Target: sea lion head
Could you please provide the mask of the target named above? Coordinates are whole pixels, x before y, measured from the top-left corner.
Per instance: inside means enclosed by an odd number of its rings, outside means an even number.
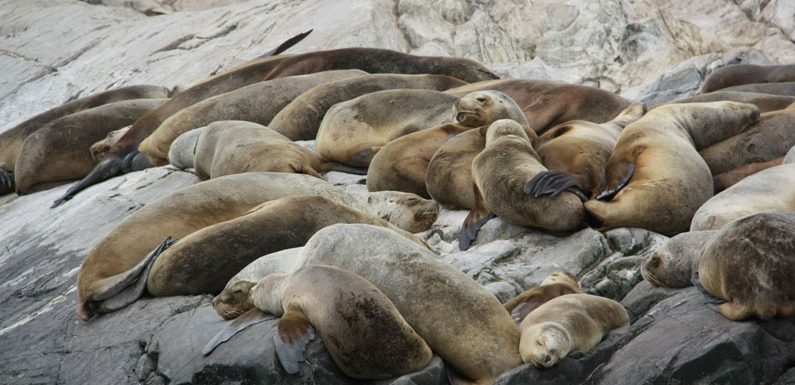
[[[435,62],[434,65],[438,70],[434,73],[444,74],[471,83],[481,81],[500,79],[499,76],[495,74],[483,65],[473,60],[461,58],[433,57],[427,57]]]
[[[391,191],[370,192],[367,201],[370,213],[385,220],[398,227],[409,232],[414,233],[420,232],[428,229],[436,221],[439,211],[439,204],[433,200],[425,199],[415,194],[411,193]]]
[[[128,126],[123,128],[109,132],[104,139],[95,143],[90,147],[89,151],[93,159],[98,162],[103,160],[105,158],[105,154],[118,142],[122,135],[123,135],[129,130],[131,126]]]
[[[485,90],[472,92],[459,99],[455,104],[453,119],[460,124],[469,127],[478,127],[488,125],[500,119],[510,119],[515,121],[526,127],[530,127],[523,112],[516,102],[508,95],[498,91],[492,90]]]
[[[277,316],[281,316],[284,312],[282,305],[282,300],[287,282],[288,274],[271,274],[266,276],[256,283],[251,289],[249,293],[253,306],[262,311]]]
[[[692,286],[691,279],[693,272],[697,270],[704,246],[718,231],[698,231],[680,234],[666,241],[659,247],[641,264],[641,274],[648,282],[657,287],[682,288]]]
[[[500,119],[491,124],[488,129],[486,135],[486,146],[503,137],[509,136],[513,136],[517,139],[523,139],[529,143],[532,143],[525,130],[518,122],[508,119]]]
[[[532,326],[524,330],[521,336],[520,343],[520,354],[523,362],[530,363],[535,366],[548,368],[555,365],[571,351],[571,337],[568,331],[559,324],[552,322],[543,322]]]
[[[241,280],[226,288],[212,300],[213,307],[219,316],[228,320],[236,318],[247,311],[254,307],[250,297],[250,290],[255,284],[255,282]]]
[[[552,284],[559,283],[565,284],[578,289],[580,288],[577,277],[570,273],[565,271],[558,270],[551,273],[541,282],[539,286],[548,285]]]

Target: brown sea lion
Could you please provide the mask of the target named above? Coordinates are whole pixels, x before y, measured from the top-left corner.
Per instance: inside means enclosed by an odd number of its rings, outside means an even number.
[[[302,357],[305,344],[312,334],[311,328],[316,329],[337,366],[348,376],[359,379],[382,379],[395,377],[422,369],[431,361],[432,353],[425,341],[413,330],[390,300],[376,286],[356,274],[331,266],[305,266],[291,275],[279,274],[269,275],[258,282],[251,292],[252,301],[257,308],[267,313],[282,317],[278,324],[278,338],[273,338],[277,345],[276,351],[282,365],[289,374],[298,374],[298,357]]]
[[[570,294],[557,297],[543,304],[525,318],[521,324],[520,352],[523,362],[546,368],[554,366],[571,352],[587,352],[599,343],[609,331],[629,324],[629,315],[621,304],[611,299],[588,294]]]
[[[31,193],[86,176],[96,164],[89,151],[91,145],[106,136],[109,131],[130,125],[139,117],[163,104],[167,99],[133,99],[109,103],[68,115],[49,122],[28,136],[21,148],[17,160],[14,174],[17,193],[21,195]]]
[[[505,79],[501,80],[483,81],[451,89],[446,92],[461,96],[471,92],[481,90],[494,90],[503,92],[512,98],[521,107],[531,127],[539,134],[556,125],[571,120],[583,120],[596,123],[602,123],[611,120],[623,110],[629,106],[629,101],[613,93],[596,88],[554,81],[523,79]]]
[[[521,293],[504,304],[506,309],[511,315],[515,322],[518,324],[530,313],[544,303],[559,296],[568,294],[583,293],[576,277],[568,272],[556,271],[544,279],[540,285],[529,289]]]
[[[368,169],[367,178],[367,186],[369,191],[379,191],[390,190],[411,192],[427,198],[430,197],[425,186],[426,173],[431,159],[438,148],[450,138],[471,128],[489,125],[499,119],[512,119],[526,127],[530,135],[534,135],[519,106],[508,96],[498,91],[477,91],[466,95],[455,103],[453,115],[458,124],[445,124],[441,126],[412,133],[390,141],[376,153]]]
[[[790,104],[795,103],[795,97],[791,96],[784,96],[750,92],[728,91],[717,91],[704,94],[701,94],[677,100],[671,103],[695,103],[719,101],[730,101],[753,104],[757,106],[761,113],[779,110],[787,108]]]
[[[317,133],[316,150],[322,161],[335,162],[354,167],[367,168],[374,155],[388,142],[406,134],[433,127],[451,121],[453,105],[459,98],[443,92],[419,89],[401,89],[380,91],[367,94],[345,102],[338,103],[328,110]]]
[[[746,84],[724,88],[723,90],[728,91],[751,92],[788,96],[795,96],[795,80],[790,82],[772,83],[762,83]]]
[[[715,193],[720,192],[732,186],[747,177],[756,173],[782,164],[784,156],[764,162],[760,162],[750,163],[722,173],[713,176],[714,188]]]
[[[262,171],[301,173],[324,179],[319,173],[320,163],[316,155],[311,151],[269,128],[256,123],[244,121],[227,120],[214,122],[205,127],[198,128],[187,133],[184,142],[181,135],[169,152],[169,160],[174,159],[172,164],[185,168],[194,168],[199,177],[206,180],[232,174],[247,172]]]
[[[223,94],[208,98],[184,108],[167,119],[150,135],[139,144],[138,150],[145,154],[153,165],[162,165],[167,163],[166,159],[170,144],[181,134],[192,129],[205,126],[216,121],[230,120],[247,121],[267,125],[279,111],[307,90],[318,85],[344,79],[366,75],[366,72],[358,70],[341,70],[339,71],[328,71],[271,80],[252,84]]]
[[[436,75],[371,74],[371,75],[329,83],[312,88],[295,99],[278,113],[269,124],[271,128],[294,140],[312,140],[316,138],[319,127],[326,113],[333,105],[356,98],[369,93],[393,89],[425,89],[441,91],[467,83],[448,76]]]
[[[535,147],[543,165],[553,172],[561,172],[571,176],[576,180],[578,185],[587,197],[594,197],[603,191],[605,186],[605,165],[614,148],[621,130],[627,125],[637,120],[645,113],[646,109],[642,101],[631,105],[612,120],[606,123],[598,124],[580,120],[570,121],[556,126],[548,130],[538,138],[538,143]]]
[[[658,107],[650,111],[642,118],[624,128],[608,161],[606,174],[608,191],[585,203],[591,222],[602,231],[620,227],[638,227],[671,236],[688,230],[690,222],[696,210],[713,195],[712,175],[706,163],[696,151],[698,145],[735,132],[756,122],[759,117],[758,109],[754,105],[731,102],[712,102],[710,103],[671,104]]]
[[[761,114],[759,121],[747,129],[731,137],[699,150],[700,154],[708,164],[713,175],[721,174],[750,163],[765,162],[784,156],[795,143],[795,110],[785,110]]]
[[[45,124],[61,117],[105,104],[130,99],[151,99],[166,98],[170,95],[168,89],[164,87],[145,85],[137,85],[118,88],[94,94],[68,102],[60,106],[51,109],[24,121],[0,133],[0,195],[14,191],[13,179],[13,172],[19,152],[26,138]]]
[[[705,79],[700,91],[700,93],[706,93],[734,86],[756,83],[770,83],[795,82],[795,64],[785,65],[762,65],[738,64],[721,67],[715,70]]]
[[[792,278],[795,274],[795,212],[767,212],[744,217],[727,224],[709,244],[703,254],[698,267],[700,283],[708,293],[727,302],[717,306],[718,311],[727,319],[738,321],[754,316],[762,320],[777,316],[788,317],[795,313],[795,282]]]
[[[467,131],[453,137],[441,145],[433,155],[428,165],[425,183],[427,191],[431,197],[445,207],[452,209],[472,209],[478,205],[476,197],[473,190],[474,182],[472,178],[471,167],[473,159],[484,149],[488,125],[480,128]]]

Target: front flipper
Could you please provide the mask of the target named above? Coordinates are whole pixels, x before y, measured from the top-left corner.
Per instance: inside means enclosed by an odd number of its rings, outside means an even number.
[[[219,345],[231,339],[233,336],[251,326],[269,320],[273,319],[276,317],[267,314],[256,308],[252,308],[238,317],[226,324],[203,348],[201,352],[203,356],[209,355]]]
[[[620,190],[626,186],[632,177],[634,173],[635,169],[635,164],[631,162],[628,166],[626,175],[620,180],[618,186],[611,190],[606,190],[599,195],[595,199],[597,200],[608,201],[612,199]]]
[[[496,216],[492,213],[484,206],[482,197],[476,185],[474,186],[475,206],[470,211],[463,224],[459,238],[459,249],[463,251],[468,249],[477,236],[480,229],[483,225]]]
[[[304,39],[308,35],[314,30],[312,29],[307,31],[299,34],[290,38],[282,43],[274,49],[263,54],[261,57],[273,56],[278,55],[287,50]]]
[[[527,194],[531,195],[535,198],[547,196],[555,196],[564,191],[570,191],[582,197],[586,196],[577,180],[572,176],[563,172],[558,171],[548,170],[535,175],[524,187],[523,191]]]
[[[123,163],[122,159],[116,156],[112,156],[99,163],[88,175],[68,189],[64,195],[54,201],[50,208],[54,208],[73,198],[74,195],[86,188],[90,186],[101,182],[111,178],[117,175],[121,172]]]
[[[301,309],[295,306],[288,306],[278,325],[278,333],[274,335],[273,339],[275,346],[277,355],[283,367],[288,374],[297,374],[300,368],[299,363],[304,360],[304,352],[308,343],[314,339],[314,330]]]
[[[7,171],[1,168],[0,169],[0,195],[13,192],[15,191],[15,182],[14,175],[13,171]]]

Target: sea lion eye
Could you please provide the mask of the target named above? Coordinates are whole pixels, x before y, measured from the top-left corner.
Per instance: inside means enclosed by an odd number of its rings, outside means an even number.
[[[483,103],[487,102],[487,97],[483,96],[478,96],[476,99],[478,102]]]

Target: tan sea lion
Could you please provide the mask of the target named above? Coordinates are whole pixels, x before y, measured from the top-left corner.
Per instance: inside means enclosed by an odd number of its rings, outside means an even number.
[[[230,120],[247,121],[267,125],[279,111],[308,89],[321,84],[366,75],[366,72],[358,70],[342,70],[338,71],[328,71],[277,79],[256,83],[225,93],[205,99],[182,109],[168,118],[150,135],[139,144],[138,150],[145,154],[153,165],[162,165],[167,163],[166,159],[170,145],[180,134],[192,129],[206,126],[212,122]]]
[[[503,79],[477,82],[451,89],[446,92],[459,96],[478,90],[495,90],[507,94],[521,106],[530,125],[537,133],[541,134],[552,126],[572,120],[583,120],[596,123],[602,123],[611,120],[623,110],[629,106],[629,101],[613,93],[597,88],[554,81],[526,79]]]
[[[452,137],[440,146],[432,156],[427,168],[425,184],[428,192],[431,197],[445,207],[452,209],[472,209],[478,205],[472,186],[474,186],[471,170],[472,161],[485,147],[487,126],[467,131]]]
[[[713,176],[714,188],[715,193],[720,192],[732,186],[748,176],[775,166],[781,165],[784,159],[784,156],[764,162],[760,162],[750,163],[722,173]]]
[[[629,315],[621,304],[610,299],[588,294],[570,294],[555,298],[543,304],[525,318],[521,324],[520,352],[523,362],[532,364],[537,367],[549,368],[557,364],[571,352],[587,352],[599,343],[608,331],[629,325]]]
[[[702,252],[706,246],[718,232],[713,230],[705,231],[692,231],[681,233],[667,240],[655,250],[653,254],[643,261],[641,268],[641,272],[645,280],[657,287],[676,288],[682,288],[692,286],[691,277],[697,271]]]
[[[703,203],[694,214],[690,226],[691,231],[720,229],[729,222],[741,217],[765,211],[795,210],[795,164],[787,163],[761,171],[749,176]]]
[[[204,180],[238,173],[258,171],[301,173],[324,179],[319,173],[320,163],[316,155],[311,151],[269,128],[253,122],[229,120],[214,122],[205,127],[197,128],[198,134],[191,134],[185,139],[187,143],[181,143],[173,150],[175,161],[179,165],[193,155],[193,162],[189,167],[194,168],[198,176]],[[189,146],[192,139],[194,146]],[[172,157],[171,150],[168,158]]]
[[[759,119],[758,109],[753,105],[731,102],[712,102],[710,103],[671,104],[658,107],[650,111],[642,118],[624,128],[608,161],[606,174],[608,191],[584,204],[594,225],[603,231],[619,227],[638,227],[671,236],[688,230],[693,215],[700,205],[707,201],[713,194],[712,176],[706,163],[696,151],[697,146],[746,127]]]
[[[795,64],[785,65],[762,65],[738,64],[721,67],[715,70],[705,79],[700,91],[700,93],[706,93],[734,86],[756,83],[770,83],[795,82]]]
[[[707,247],[702,256],[698,268],[700,283],[708,293],[727,302],[717,306],[718,311],[729,320],[739,321],[754,316],[762,320],[778,316],[787,317],[795,313],[795,282],[792,278],[795,274],[795,212],[767,212],[744,217],[726,225]]]
[[[367,168],[374,155],[388,142],[404,135],[421,130],[434,127],[451,120],[453,105],[459,98],[439,91],[416,89],[402,89],[373,92],[335,105],[329,109],[322,121],[317,134],[316,150],[322,161],[341,163],[353,167]]]
[[[757,83],[734,86],[725,88],[722,90],[728,91],[751,92],[788,96],[795,96],[795,81],[789,81],[791,82],[767,83]]]
[[[389,228],[422,245],[419,239],[381,219],[354,209],[321,196],[309,195],[286,197],[266,202],[235,218],[199,229],[180,239],[167,249],[156,255],[147,279],[146,290],[154,296],[192,295],[199,294],[219,294],[228,280],[247,265],[262,255],[290,248],[303,246],[312,235],[324,227],[338,223],[365,223]]]
[[[381,191],[388,190],[412,192],[426,198],[430,197],[425,186],[426,173],[431,159],[438,148],[450,138],[471,128],[489,125],[499,119],[512,119],[526,127],[529,135],[535,136],[519,106],[509,96],[497,91],[477,91],[466,95],[457,101],[454,106],[453,116],[458,124],[445,124],[438,127],[421,130],[390,141],[374,155],[367,174],[367,186],[369,191]]]
[[[782,110],[761,114],[758,122],[747,129],[726,139],[699,150],[699,154],[704,158],[714,175],[718,175],[749,163],[764,162],[772,160],[782,156],[795,144],[795,136],[793,128],[795,124],[795,110]]]
[[[540,285],[529,289],[521,293],[504,304],[506,309],[511,315],[514,321],[518,324],[530,313],[544,303],[558,296],[583,292],[577,280],[577,277],[567,272],[560,271],[556,271],[544,279]]]
[[[14,191],[14,182],[13,173],[20,150],[26,138],[44,125],[56,119],[88,109],[100,106],[104,104],[131,99],[150,99],[167,98],[169,94],[168,89],[164,87],[145,85],[137,85],[118,88],[94,94],[68,102],[37,115],[22,122],[11,128],[4,130],[0,134],[0,195]]]
[[[109,131],[130,125],[139,117],[163,104],[167,99],[130,99],[110,103],[71,114],[49,122],[28,136],[21,148],[17,158],[14,176],[17,193],[21,195],[31,193],[86,176],[96,164],[89,151],[91,145],[106,136]]]
[[[312,334],[311,328],[316,329],[333,360],[346,375],[359,379],[382,379],[395,377],[420,370],[428,364],[432,357],[431,349],[406,321],[392,302],[376,286],[356,274],[331,266],[306,266],[289,275],[281,274],[270,275],[262,279],[251,291],[252,302],[259,310],[281,317],[278,324],[277,354],[282,365],[290,375],[298,373],[298,357],[302,357],[305,344]]]
[[[627,125],[637,120],[645,113],[646,109],[642,101],[631,105],[609,122],[598,124],[580,120],[570,121],[553,127],[540,136],[535,147],[543,165],[552,172],[561,172],[571,176],[577,181],[578,185],[587,197],[594,197],[603,191],[605,186],[605,165],[614,148],[621,130]]]
[[[335,104],[350,100],[369,93],[393,89],[424,89],[441,91],[467,83],[448,76],[436,75],[372,74],[365,76],[339,81],[317,86],[297,97],[274,117],[268,126],[294,140],[312,140],[316,138],[321,122],[329,109]]]
[[[418,202],[400,197],[400,193],[369,199],[365,196],[363,201],[318,178],[299,174],[254,172],[227,176],[202,182],[171,193],[131,214],[96,245],[92,248],[82,265],[78,277],[79,313],[83,319],[89,319],[99,312],[107,312],[131,303],[140,296],[142,287],[134,287],[129,291],[125,291],[143,270],[146,265],[145,259],[157,245],[161,243],[166,234],[178,239],[205,227],[238,217],[261,203],[289,196],[300,195],[318,195],[389,220],[402,228],[415,231],[418,224],[430,223],[436,217],[428,208],[426,202]],[[118,298],[103,304],[112,297]]]
[[[708,93],[696,95],[689,97],[676,100],[672,103],[695,103],[719,101],[730,101],[753,104],[757,106],[761,113],[779,110],[787,108],[790,104],[795,103],[795,97],[791,96],[774,95],[761,93],[732,91],[717,91]]]
[[[528,193],[526,188],[537,174],[547,170],[542,164],[522,126],[511,120],[498,120],[487,129],[485,148],[472,161],[472,176],[475,183],[475,196],[482,196],[483,207],[476,207],[471,210],[465,221],[459,241],[460,248],[465,250],[474,239],[478,229],[487,220],[490,212],[512,223],[555,231],[571,231],[584,227],[584,210],[581,197],[567,188],[560,188],[558,194],[536,197]]]

